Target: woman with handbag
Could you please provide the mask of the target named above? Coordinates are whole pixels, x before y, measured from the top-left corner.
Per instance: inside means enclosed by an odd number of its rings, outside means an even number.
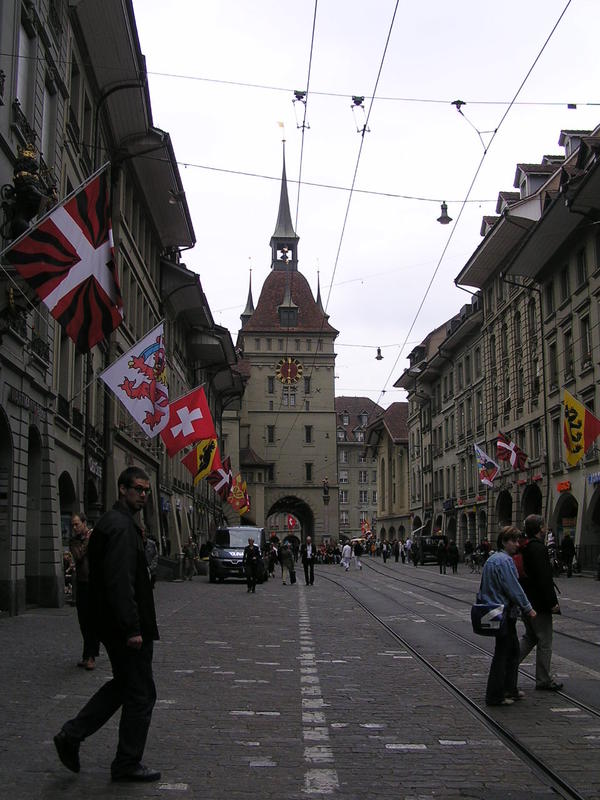
[[[515,527],[504,527],[498,539],[498,551],[487,559],[483,568],[480,588],[477,602],[491,606],[503,606],[503,621],[496,635],[495,649],[488,678],[485,700],[487,706],[501,706],[510,705],[524,696],[517,686],[518,671],[520,651],[516,628],[516,622],[519,608],[529,617],[534,618],[536,614],[519,583],[517,570],[512,557],[517,551],[520,532]]]

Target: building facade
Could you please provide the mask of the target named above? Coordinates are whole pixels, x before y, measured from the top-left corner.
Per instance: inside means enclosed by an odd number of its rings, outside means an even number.
[[[576,466],[568,466],[563,438],[565,389],[595,415],[600,402],[597,396],[600,313],[600,237],[596,231],[600,215],[600,128],[593,131],[562,131],[558,141],[565,155],[545,155],[538,164],[520,163],[516,169],[513,191],[500,191],[495,216],[482,219],[482,241],[456,278],[457,286],[475,288],[472,301],[446,325],[446,335],[434,354],[425,342],[410,355],[410,365],[395,385],[406,388],[410,399],[432,407],[433,487],[432,529],[456,536],[461,546],[467,537],[477,542],[486,534],[492,539],[503,524],[521,525],[530,512],[544,515],[559,541],[567,531],[574,536],[581,566],[594,567],[600,554],[599,445],[593,444]],[[500,432],[528,455],[524,466],[502,462],[490,489],[479,482],[472,445],[476,444],[495,461]],[[411,469],[411,509],[420,512],[428,500],[418,498],[418,473]],[[409,436],[419,437],[423,411],[409,415]],[[436,505],[435,496],[443,503],[441,514]]]
[[[366,432],[371,421],[383,413],[383,409],[367,397],[354,397],[340,396],[335,398],[335,404],[337,423],[336,435],[339,491],[339,535],[351,538],[364,534],[366,530],[375,530],[377,515],[377,459],[366,448]]]
[[[215,325],[197,277],[181,264],[180,249],[193,247],[195,236],[169,135],[153,126],[144,64],[131,1],[69,4],[61,0],[3,3],[0,7],[0,45],[5,56],[0,60],[0,184],[2,188],[2,249],[104,164],[110,162],[111,212],[115,256],[124,305],[124,321],[109,338],[82,355],[19,276],[1,260],[0,287],[0,610],[16,614],[28,604],[59,605],[63,602],[63,551],[68,543],[70,514],[84,510],[92,524],[117,497],[116,477],[123,468],[135,462],[147,470],[155,490],[145,512],[146,529],[160,541],[162,553],[176,555],[187,532],[213,528],[223,514],[205,487],[198,492],[178,461],[168,461],[156,439],[148,440],[98,378],[98,374],[164,318],[172,397],[204,380],[218,426],[222,407],[239,400],[244,384],[232,371],[236,358],[230,334]]]
[[[377,479],[377,508],[375,525],[372,530],[380,540],[406,539],[413,529],[414,511],[411,511],[409,467],[409,435],[408,420],[409,404],[404,402],[395,402],[369,423],[365,436],[368,454],[375,460]]]

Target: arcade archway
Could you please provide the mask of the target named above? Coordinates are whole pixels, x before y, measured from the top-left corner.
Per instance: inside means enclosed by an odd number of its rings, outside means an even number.
[[[512,524],[512,513],[513,501],[512,496],[509,491],[504,490],[499,493],[496,505],[496,520],[497,518],[499,528]]]
[[[595,488],[589,503],[581,529],[581,535],[578,552],[578,561],[583,569],[597,568],[597,561],[600,556],[600,485],[596,484]]]
[[[561,540],[565,533],[569,533],[574,542],[579,505],[578,502],[570,492],[563,492],[559,497],[554,509],[552,529],[554,531],[556,544],[560,544]]]
[[[11,491],[13,476],[13,459],[12,434],[4,411],[0,408],[0,607],[5,609],[12,608],[10,581],[11,556],[12,504]]]
[[[521,505],[522,508],[523,520],[530,514],[534,514],[541,515],[543,503],[541,490],[537,484],[528,484],[523,493]]]

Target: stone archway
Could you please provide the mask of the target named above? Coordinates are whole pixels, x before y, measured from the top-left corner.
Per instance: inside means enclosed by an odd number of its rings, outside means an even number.
[[[0,408],[0,608],[10,609],[12,614],[15,606],[15,587],[11,584],[12,518],[12,496],[13,468],[14,460],[11,430],[4,412]]]
[[[447,518],[445,530],[445,533],[450,541],[452,540],[456,540],[456,536],[457,526],[456,516],[452,515]]]
[[[543,503],[542,492],[537,484],[527,484],[523,493],[521,504],[523,520],[530,514],[534,514],[541,515]]]
[[[496,504],[496,517],[498,524],[498,528],[512,524],[512,519],[513,501],[511,493],[507,490],[502,490],[499,495]]]
[[[418,515],[413,518],[412,524],[412,528],[413,532],[417,532],[421,533],[422,524],[421,519]]]
[[[38,604],[41,600],[40,593],[40,550],[41,528],[41,483],[42,449],[41,437],[37,429],[32,425],[29,429],[28,442],[27,497],[27,505],[25,555],[26,603]]]
[[[293,528],[293,536],[298,538],[299,543],[305,541],[307,536],[311,536],[314,544],[317,545],[321,543],[315,541],[315,523],[314,514],[311,508],[305,500],[293,495],[285,495],[274,502],[268,510],[265,516],[265,530],[271,529],[270,518],[277,514],[289,515],[293,517],[298,521],[299,525]],[[287,530],[284,530],[282,538],[291,532]],[[329,535],[326,531],[324,537]]]

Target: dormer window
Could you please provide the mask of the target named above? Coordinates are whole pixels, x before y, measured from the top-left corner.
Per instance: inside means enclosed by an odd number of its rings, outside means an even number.
[[[362,412],[359,416],[360,423],[363,427],[367,425],[368,415],[364,412]]]
[[[298,308],[280,307],[279,310],[279,315],[280,323],[281,327],[297,327],[298,323]]]
[[[349,423],[349,416],[347,413],[343,413],[342,418],[342,422],[344,426],[347,426]]]
[[[346,432],[342,429],[341,429],[337,431],[337,440],[343,442],[347,441],[346,440]]]

